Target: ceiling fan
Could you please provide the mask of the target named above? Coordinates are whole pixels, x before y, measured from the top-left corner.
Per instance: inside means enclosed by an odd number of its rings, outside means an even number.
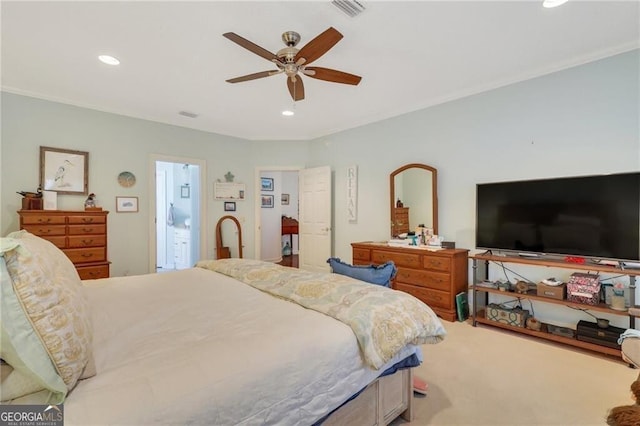
[[[278,74],[285,73],[287,77],[287,86],[294,101],[304,100],[304,86],[301,78],[301,74],[314,78],[331,82],[354,85],[358,85],[361,80],[360,76],[332,69],[317,67],[311,67],[307,65],[318,59],[343,38],[342,34],[332,27],[320,34],[300,49],[295,47],[300,40],[300,36],[297,32],[289,31],[282,34],[282,40],[287,46],[274,54],[246,39],[232,32],[223,34],[223,36],[250,51],[272,62],[277,66],[277,70],[265,71],[225,80],[230,83],[235,83],[262,78]]]

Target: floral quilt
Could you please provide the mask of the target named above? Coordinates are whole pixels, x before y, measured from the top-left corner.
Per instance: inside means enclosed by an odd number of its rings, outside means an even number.
[[[338,274],[312,272],[290,268],[263,261],[238,258],[200,261],[195,266],[215,271],[234,278],[257,289],[332,317],[350,326],[355,334],[365,361],[371,367],[379,369],[401,349],[408,344],[438,343],[444,339],[446,332],[441,322],[432,310],[420,300],[406,293],[371,284]]]

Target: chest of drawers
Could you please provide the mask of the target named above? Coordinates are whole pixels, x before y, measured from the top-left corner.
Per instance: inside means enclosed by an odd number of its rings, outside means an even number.
[[[393,261],[398,269],[397,275],[392,284],[392,288],[411,294],[431,307],[436,314],[447,321],[456,321],[456,312],[455,295],[461,292],[468,292],[468,249],[446,249],[435,251],[419,248],[392,247],[385,243],[363,242],[352,244],[352,250],[353,264],[357,265],[382,264],[388,261]]]
[[[110,263],[107,258],[107,217],[108,211],[71,211],[49,210],[21,210],[17,212],[20,217],[20,228],[48,240],[62,250],[72,262],[76,268],[81,279],[109,278],[109,267]]]

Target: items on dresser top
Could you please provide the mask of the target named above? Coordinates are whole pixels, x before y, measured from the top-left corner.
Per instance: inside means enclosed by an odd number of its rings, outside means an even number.
[[[449,321],[455,321],[457,317],[456,303],[455,299],[457,294],[468,291],[468,249],[443,249],[432,251],[425,247],[415,246],[395,246],[382,242],[358,242],[352,244],[353,265],[380,265],[390,261],[394,262],[398,270],[395,278],[392,283],[392,288],[406,292],[421,300],[434,310],[438,316]]]
[[[74,265],[81,279],[109,278],[109,268],[110,263],[107,257],[107,217],[108,211],[73,211],[51,210],[21,210],[17,212],[20,217],[20,228],[49,241],[62,250]]]

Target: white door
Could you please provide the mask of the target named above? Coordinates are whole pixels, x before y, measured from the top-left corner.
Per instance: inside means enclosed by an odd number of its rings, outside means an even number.
[[[331,171],[329,166],[300,170],[299,176],[299,268],[302,269],[329,273],[330,269],[326,261],[331,255],[331,231],[332,227],[331,218]]]

